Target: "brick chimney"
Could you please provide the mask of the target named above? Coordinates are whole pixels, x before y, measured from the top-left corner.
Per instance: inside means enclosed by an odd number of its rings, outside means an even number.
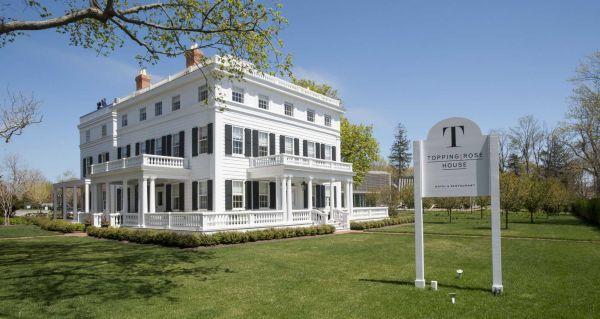
[[[138,91],[149,87],[151,83],[151,77],[146,73],[146,69],[141,69],[139,74],[137,75],[135,79],[136,85],[136,91]]]
[[[193,44],[190,48],[190,49],[185,51],[184,56],[185,54],[186,64],[186,68],[189,68],[196,65],[200,63],[203,56],[203,52],[199,49],[197,44]]]

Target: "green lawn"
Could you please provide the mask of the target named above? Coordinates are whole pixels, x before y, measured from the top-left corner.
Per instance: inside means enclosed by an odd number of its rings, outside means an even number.
[[[593,318],[600,312],[600,243],[590,242],[515,239],[503,241],[503,258],[505,294],[496,298],[491,295],[491,254],[490,241],[471,237],[426,236],[426,279],[439,281],[440,291],[418,290],[413,287],[414,273],[414,248],[412,236],[390,233],[350,233],[321,237],[256,243],[206,249],[178,249],[77,237],[54,237],[0,241],[0,317],[49,318],[216,318],[399,318],[403,317],[432,318],[512,318],[517,317],[540,318]],[[453,306],[449,301],[449,292],[456,292],[458,303]],[[457,268],[466,270],[461,280],[453,278]],[[574,226],[587,234],[590,230],[583,226]]]
[[[505,219],[503,214],[501,220],[501,235],[504,237],[527,237],[557,239],[592,240],[600,240],[600,228],[586,224],[574,217],[566,214],[546,216],[547,215],[538,215],[534,220],[534,224],[531,224],[529,214],[525,213],[509,213],[509,228],[505,229]],[[478,235],[491,236],[491,226],[489,212],[484,212],[484,217],[480,220],[480,213],[452,212],[452,223],[449,223],[448,213],[443,212],[424,212],[424,228],[425,234],[474,235]],[[414,224],[407,224],[405,225],[392,226],[379,229],[375,229],[372,231],[402,233],[414,233]]]
[[[12,225],[8,226],[0,226],[0,238],[26,237],[42,236],[55,235],[59,234],[59,233],[47,231],[43,230],[36,226],[32,225]]]

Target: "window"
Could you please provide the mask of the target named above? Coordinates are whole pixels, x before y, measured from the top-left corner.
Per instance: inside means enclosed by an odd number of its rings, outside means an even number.
[[[178,137],[178,134],[175,134],[173,139],[172,140],[172,156],[175,157],[179,157],[183,155],[179,152],[180,150],[180,141]]]
[[[172,191],[172,205],[173,210],[181,210],[181,208],[179,206],[179,198],[180,196],[179,191],[179,187],[177,187],[176,188],[177,184],[172,185],[176,187],[171,187]]]
[[[330,188],[328,185],[325,189],[325,202],[326,206],[332,207],[331,206],[331,202],[330,197],[331,199],[330,192]]]
[[[200,127],[198,131],[199,131],[199,136],[198,140],[199,146],[199,153],[203,154],[204,153],[208,153],[208,132],[207,127]]]
[[[332,158],[332,147],[328,145],[326,145],[325,148],[325,159],[327,160],[331,160]]]
[[[259,105],[258,103],[259,108],[267,110],[269,109],[269,97],[263,95],[259,95]]]
[[[172,97],[172,111],[174,111],[179,110],[181,105],[180,104],[180,95],[177,95]]]
[[[258,151],[258,156],[268,156],[269,140],[269,134],[264,132],[259,132]]]
[[[324,122],[325,126],[331,126],[331,119],[330,115],[325,115],[324,118]]]
[[[234,102],[243,103],[244,103],[244,90],[240,88],[234,88],[232,92],[232,99]]]
[[[314,110],[308,109],[307,110],[306,114],[307,116],[307,121],[312,122],[316,121],[315,120],[315,117]]]
[[[163,146],[162,144],[162,140],[161,138],[157,138],[155,141],[155,154],[158,155],[162,155]]]
[[[140,142],[140,154],[145,154],[150,150],[146,150],[146,143],[144,142]]]
[[[294,114],[294,107],[292,103],[286,102],[284,104],[285,111],[285,115],[289,116],[293,116]]]
[[[163,206],[163,193],[164,192],[161,191],[157,192],[157,206]]]
[[[155,103],[155,116],[159,116],[162,115],[162,101],[160,102]]]
[[[307,153],[308,157],[310,157],[315,158],[316,156],[315,143],[309,141],[307,144],[308,148]]]
[[[244,132],[242,128],[238,127],[233,127],[232,132],[232,144],[233,148],[232,153],[235,154],[243,154],[243,140]]]
[[[122,115],[121,119],[121,123],[122,127],[126,127],[128,125],[128,121],[127,114],[123,114],[125,115]]]
[[[269,182],[265,182],[261,181],[260,183],[259,181],[259,207],[262,208],[268,208],[269,206]]]
[[[198,88],[198,101],[201,102],[207,103],[208,97],[208,89],[207,85],[203,85],[199,87]]]
[[[205,181],[199,181],[198,184],[198,208],[201,209],[207,209],[208,207],[208,201],[207,182]]]
[[[244,185],[243,181],[232,181],[232,206],[234,209],[238,209],[243,208],[244,198]]]
[[[91,164],[92,166],[90,159],[92,158],[88,158],[87,160],[86,158],[86,165],[85,163],[86,169],[86,176],[89,176],[91,173]]]
[[[91,132],[89,129],[85,131],[85,140],[86,142],[90,142],[91,138]]]
[[[285,137],[285,154],[295,155],[294,154],[294,142],[293,138],[289,137]]]
[[[107,134],[107,125],[105,124],[103,124],[101,128],[102,137],[105,137]]]
[[[139,114],[139,120],[141,121],[145,121],[146,119],[146,108],[144,107],[140,109]]]

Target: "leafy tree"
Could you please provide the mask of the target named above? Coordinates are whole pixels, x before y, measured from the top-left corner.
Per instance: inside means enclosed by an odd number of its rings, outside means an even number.
[[[42,203],[48,202],[51,200],[52,184],[44,178],[40,171],[36,170],[33,170],[28,173],[26,190],[24,197],[35,207],[41,208]]]
[[[546,195],[545,183],[540,177],[533,175],[524,175],[520,177],[522,185],[523,195],[523,206],[530,214],[530,222],[534,224],[534,214],[541,209],[544,198]]]
[[[508,229],[508,217],[510,211],[517,212],[522,208],[523,202],[523,195],[522,186],[518,175],[513,172],[505,172],[500,175],[500,205],[505,214],[505,228]]]
[[[353,163],[353,170],[355,174],[354,178],[354,182],[359,185],[361,184],[365,175],[370,168],[372,163],[378,160],[379,149],[379,145],[373,134],[371,125],[357,124],[353,124],[343,117],[341,120],[341,156],[343,161]]]
[[[311,90],[317,93],[336,99],[340,99],[337,90],[330,86],[324,83],[318,83],[312,80],[306,79],[299,79],[295,77],[291,78],[292,83],[303,87]]]
[[[541,207],[544,212],[546,212],[547,216],[550,214],[555,214],[561,212],[571,201],[571,197],[564,184],[555,178],[546,178],[542,186],[544,191],[544,195],[542,200]]]
[[[475,204],[477,204],[480,208],[480,219],[483,219],[483,212],[485,208],[486,207],[490,205],[490,202],[491,200],[489,196],[480,196],[475,198]]]
[[[414,191],[412,187],[403,187],[398,190],[400,201],[402,205],[407,208],[414,208]]]
[[[139,2],[107,0],[83,1],[73,0],[57,3],[47,0],[30,0],[16,2],[10,12],[19,13],[24,12],[25,17],[38,17],[30,20],[23,20],[18,17],[4,16],[0,24],[0,47],[4,47],[30,32],[39,32],[39,30],[54,30],[68,36],[69,45],[92,49],[101,55],[107,55],[126,44],[135,44],[141,51],[135,58],[141,63],[155,63],[162,57],[172,57],[184,54],[186,50],[186,44],[196,43],[200,49],[210,50],[230,61],[244,60],[251,63],[225,63],[223,68],[231,74],[242,76],[250,67],[259,71],[271,71],[275,69],[289,75],[292,57],[283,55],[281,48],[283,44],[279,36],[280,28],[288,22],[281,14],[279,5],[270,7],[252,0],[232,0],[222,1],[200,0],[168,0],[139,4]],[[50,2],[55,10],[50,9]]]
[[[409,152],[410,146],[410,140],[408,139],[406,129],[400,122],[396,128],[395,140],[391,147],[389,158],[390,165],[394,167],[395,171],[395,177],[400,178],[404,172],[405,169],[408,168],[412,158],[412,154]]]
[[[2,209],[4,216],[4,225],[10,225],[10,217],[12,217],[14,208],[16,202],[21,199],[24,194],[26,183],[26,177],[27,171],[23,168],[18,156],[14,155],[8,155],[4,160],[1,167],[0,184],[0,209]]]
[[[469,202],[469,197],[441,197],[439,198],[435,198],[434,201],[438,207],[446,209],[449,217],[449,223],[452,223],[452,209],[459,209],[465,207]]]

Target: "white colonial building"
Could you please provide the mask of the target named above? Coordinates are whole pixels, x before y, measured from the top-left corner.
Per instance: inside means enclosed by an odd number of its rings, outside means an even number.
[[[131,95],[115,99],[112,104],[99,103],[97,110],[82,116],[79,123],[81,179],[53,185],[55,208],[62,202],[64,219],[72,215],[77,222],[90,217],[97,226],[104,220],[114,226],[208,231],[313,225],[331,222],[339,228],[347,228],[350,220],[387,218],[387,208],[355,208],[352,202],[353,177],[352,164],[340,161],[340,118],[344,111],[339,101],[316,93],[276,77],[248,72],[241,81],[212,76],[219,68],[220,59],[216,58],[199,68],[197,63],[202,53],[196,48],[186,52],[186,69],[155,84],[143,69],[136,78],[136,91]],[[76,195],[67,201],[69,191]]]

